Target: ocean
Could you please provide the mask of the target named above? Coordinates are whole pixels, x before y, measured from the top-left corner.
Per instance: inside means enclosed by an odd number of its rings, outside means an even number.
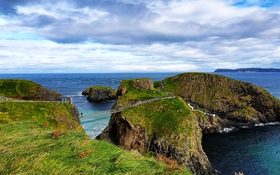
[[[237,132],[226,134],[220,134],[208,135],[203,138],[203,146],[205,151],[208,156],[210,161],[214,167],[226,175],[230,175],[237,171],[241,171],[248,175],[280,175],[280,126],[266,126],[264,127],[258,127],[251,129],[245,129]],[[81,122],[82,126],[90,137],[94,139],[107,125],[110,117],[110,109],[114,102],[96,104],[90,103],[80,94],[83,90],[92,85],[103,85],[117,88],[121,80],[125,79],[140,78],[146,77],[155,80],[160,80],[170,76],[177,75],[175,73],[107,73],[105,74],[0,74],[0,78],[7,78],[28,79],[41,84],[44,86],[57,91],[66,96],[72,97],[75,104],[83,115]],[[241,80],[253,83],[266,89],[275,96],[280,98],[280,73],[266,73],[245,72],[241,73],[219,73],[235,79]]]

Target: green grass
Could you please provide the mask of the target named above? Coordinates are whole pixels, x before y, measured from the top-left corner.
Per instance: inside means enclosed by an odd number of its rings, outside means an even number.
[[[52,130],[49,128],[43,128],[30,121],[22,121],[7,124],[5,125],[0,125],[1,135],[0,139],[1,143],[0,150],[1,154],[0,163],[0,174],[74,174],[150,174],[163,173],[166,168],[163,163],[159,163],[152,158],[145,158],[135,152],[128,152],[108,143],[102,141],[90,140],[83,132],[71,131],[67,132],[58,139],[54,139],[52,136]]]
[[[4,79],[0,79],[0,94],[1,96],[12,97],[23,97],[32,96],[35,92],[36,94],[37,89],[41,87],[41,86],[31,81],[26,80],[22,80]]]
[[[76,122],[73,118],[68,116],[72,116],[75,109],[73,108],[75,107],[70,104],[68,104],[56,102],[16,102],[10,101],[12,102],[0,102],[0,124],[3,123],[3,124],[8,123],[14,121],[19,121],[27,119],[29,120],[33,120],[39,124],[42,125],[50,125],[55,127],[64,128],[75,128],[79,126],[78,122]]]
[[[108,86],[92,86],[87,89],[89,90],[113,90],[113,88]]]
[[[170,96],[170,93],[166,92],[163,92],[157,89],[142,90],[134,88],[132,84],[132,80],[124,80],[121,82],[121,86],[126,88],[127,89],[127,93],[123,96],[120,97],[117,102],[119,106],[125,106],[131,103],[131,102],[135,102],[141,100],[148,100],[148,99],[164,97]],[[144,80],[146,79],[144,78],[143,78]]]
[[[54,101],[59,100],[59,99],[61,95],[58,93],[47,89],[38,84],[28,80],[7,79],[6,79],[0,79],[0,96],[18,99],[29,100]]]
[[[187,101],[193,103],[196,108],[202,108],[206,112],[223,114],[224,115],[231,115],[232,117],[243,118],[248,118],[256,116],[257,112],[252,107],[248,107],[255,103],[255,99],[252,97],[256,97],[260,99],[261,103],[267,103],[267,105],[273,106],[270,102],[274,101],[278,101],[270,94],[265,90],[252,84],[236,80],[220,75],[211,74],[203,73],[186,73],[184,74],[180,74],[174,77],[167,78],[162,81],[164,85],[162,91],[169,92],[182,97]],[[159,82],[156,84],[159,86]]]
[[[173,169],[167,165],[156,160],[152,157],[145,157],[136,152],[129,152],[111,144],[103,141],[91,140],[82,129],[78,123],[73,119],[72,110],[72,105],[53,102],[0,102],[0,131],[1,135],[0,140],[0,174],[80,174],[88,174],[101,175],[108,174],[117,175],[125,174],[129,175],[148,174],[191,174],[186,168],[180,167]]]
[[[129,108],[123,111],[123,116],[135,125],[139,125],[146,129],[150,135],[154,133],[157,135],[162,136],[168,136],[172,134],[186,134],[190,136],[192,133],[192,122],[196,122],[193,120],[195,119],[192,113],[190,108],[187,106],[183,100],[179,98],[169,99],[156,101],[152,103],[143,104],[133,108]]]

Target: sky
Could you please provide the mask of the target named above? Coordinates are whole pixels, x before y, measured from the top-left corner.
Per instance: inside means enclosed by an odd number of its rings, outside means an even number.
[[[188,72],[199,71],[210,72],[218,68],[272,67],[280,69],[280,0],[145,0],[17,0],[0,0],[0,73],[88,73],[121,72]]]

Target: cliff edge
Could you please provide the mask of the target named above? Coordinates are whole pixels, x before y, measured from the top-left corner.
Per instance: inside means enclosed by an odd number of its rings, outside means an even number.
[[[185,73],[156,82],[149,79],[145,79],[126,80],[122,81],[117,93],[118,97],[116,102],[112,109],[112,113],[108,127],[97,137],[97,139],[106,140],[128,150],[136,150],[143,154],[148,153],[169,159],[187,167],[195,174],[201,175],[214,174],[219,173],[213,169],[207,157],[202,148],[201,143],[202,134],[207,133],[226,132],[230,129],[236,129],[244,127],[252,127],[259,123],[276,122],[280,122],[280,103],[278,99],[274,97],[265,90],[252,84],[232,79],[224,76],[204,73]]]
[[[173,94],[156,89],[152,81],[148,79],[137,79],[133,80],[123,80],[118,90],[118,98],[111,112],[112,112],[111,118],[108,126],[97,138],[102,140],[106,140],[122,147],[128,150],[136,150],[143,154],[150,152],[155,156],[159,156],[176,162],[180,165],[184,165],[190,169],[196,174],[206,175],[215,173],[210,164],[202,148],[201,143],[202,133],[196,116],[188,105],[184,102],[182,98],[174,96]]]

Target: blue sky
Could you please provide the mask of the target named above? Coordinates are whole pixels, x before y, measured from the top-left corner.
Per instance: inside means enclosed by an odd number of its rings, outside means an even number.
[[[94,72],[176,72],[199,71],[212,71],[217,68],[264,67],[280,67],[280,1],[272,0],[176,0],[172,1],[160,0],[156,1],[148,0],[16,0],[0,0],[0,73],[16,73],[79,72],[83,73]]]

